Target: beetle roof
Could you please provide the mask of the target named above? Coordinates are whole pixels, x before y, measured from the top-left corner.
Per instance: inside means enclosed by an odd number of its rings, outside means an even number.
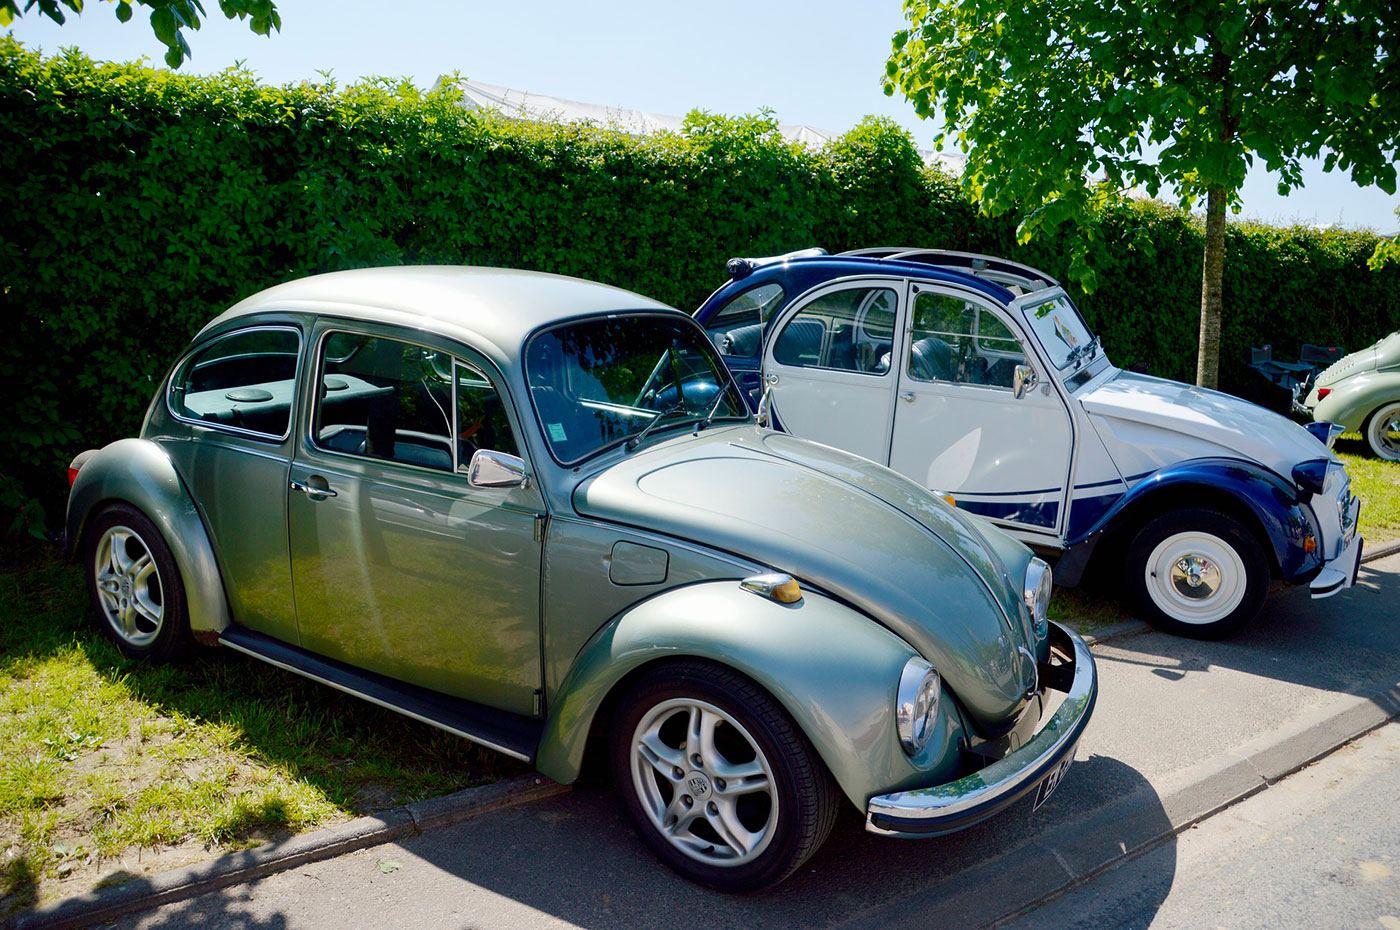
[[[512,357],[530,332],[542,326],[571,317],[609,311],[662,310],[680,314],[664,304],[623,289],[571,277],[521,270],[482,267],[425,265],[356,269],[302,278],[269,288],[242,300],[204,328],[209,331],[251,314],[279,311],[297,311],[358,318],[438,330],[491,344]]]

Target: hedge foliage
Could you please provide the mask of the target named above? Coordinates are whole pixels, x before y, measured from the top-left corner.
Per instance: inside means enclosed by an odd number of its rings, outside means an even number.
[[[1011,222],[981,219],[950,178],[923,166],[906,132],[871,117],[819,153],[782,141],[769,114],[732,119],[694,112],[682,133],[639,138],[598,126],[530,123],[461,109],[452,90],[424,94],[405,81],[374,79],[343,87],[327,82],[270,88],[241,70],[203,78],[127,64],[95,63],[73,50],[46,59],[8,38],[0,42],[0,155],[7,174],[0,196],[0,307],[7,330],[0,344],[0,373],[9,414],[0,419],[0,508],[15,510],[38,498],[57,516],[64,465],[73,452],[135,432],[156,385],[194,330],[240,297],[296,276],[355,266],[440,262],[534,268],[609,282],[691,310],[722,280],[725,259],[821,245],[831,251],[880,244],[909,244],[998,253],[1039,266],[1064,279],[1065,242],[1050,239],[1017,248]],[[1400,271],[1367,269],[1376,239],[1369,234],[1236,224],[1228,243],[1223,376],[1228,387],[1243,384],[1248,346],[1271,342],[1282,356],[1306,342],[1357,346],[1397,327]],[[1194,370],[1202,240],[1201,226],[1180,210],[1126,201],[1109,207],[1095,235],[1099,289],[1076,296],[1119,364],[1145,363],[1156,373],[1188,380]]]

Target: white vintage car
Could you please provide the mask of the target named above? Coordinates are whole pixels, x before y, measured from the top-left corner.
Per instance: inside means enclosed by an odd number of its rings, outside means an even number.
[[[1329,596],[1354,583],[1363,544],[1355,529],[1359,508],[1344,467],[1328,448],[1333,432],[1325,423],[1307,429],[1237,397],[1115,368],[1059,283],[1039,270],[993,257],[935,250],[884,248],[834,255],[816,249],[769,259],[733,259],[728,264],[729,279],[695,313],[738,379],[777,428],[863,455],[908,476],[1056,558],[1056,582],[1074,585],[1093,560],[1122,572],[1146,616],[1165,630],[1198,637],[1224,636],[1258,613],[1272,580],[1309,585],[1315,597]]]

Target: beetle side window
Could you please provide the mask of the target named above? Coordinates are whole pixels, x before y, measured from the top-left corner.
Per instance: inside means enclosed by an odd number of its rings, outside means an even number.
[[[1006,388],[1012,387],[1015,367],[1025,361],[1024,351],[1014,333],[994,314],[974,303],[955,296],[922,291],[916,296],[907,371],[910,379],[927,382],[940,381]]]
[[[774,346],[774,358],[781,364],[793,366],[883,375],[888,372],[897,298],[894,290],[882,287],[866,287],[840,290],[823,295],[810,302],[785,325]]]
[[[711,318],[706,328],[713,342],[723,355],[733,357],[752,358],[758,355],[762,342],[762,330],[774,311],[783,303],[784,291],[778,283],[768,283],[746,291],[734,298]]]
[[[438,350],[392,339],[336,331],[325,337],[318,374],[320,387],[314,424],[314,443],[329,450],[448,472],[466,467],[477,448],[519,454],[500,397],[489,378],[474,367]]]
[[[285,328],[260,328],[237,332],[217,339],[188,358],[178,369],[172,379],[169,394],[170,409],[177,417],[277,439],[287,436],[298,359],[300,354],[300,335],[296,330]]]

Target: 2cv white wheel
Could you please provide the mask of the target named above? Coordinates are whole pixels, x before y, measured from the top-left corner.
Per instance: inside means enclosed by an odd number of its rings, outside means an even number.
[[[1383,406],[1372,414],[1366,423],[1365,436],[1368,444],[1375,455],[1380,458],[1392,461],[1400,461],[1400,401]]]
[[[830,831],[837,808],[837,789],[814,749],[786,713],[756,683],[722,666],[697,661],[666,664],[644,674],[621,700],[613,732],[611,756],[614,785],[624,810],[650,849],[673,870],[698,883],[730,892],[752,891],[776,884],[791,874],[820,846]]]
[[[156,526],[140,510],[125,504],[113,504],[96,515],[85,534],[84,561],[89,596],[101,630],[128,657],[168,661],[185,653],[191,640],[183,584],[171,552]]]
[[[1126,562],[1130,592],[1148,621],[1164,631],[1195,638],[1214,639],[1230,634],[1257,614],[1266,596],[1270,580],[1269,564],[1262,548],[1250,529],[1229,514],[1205,508],[1180,508],[1148,522],[1130,544]]]

